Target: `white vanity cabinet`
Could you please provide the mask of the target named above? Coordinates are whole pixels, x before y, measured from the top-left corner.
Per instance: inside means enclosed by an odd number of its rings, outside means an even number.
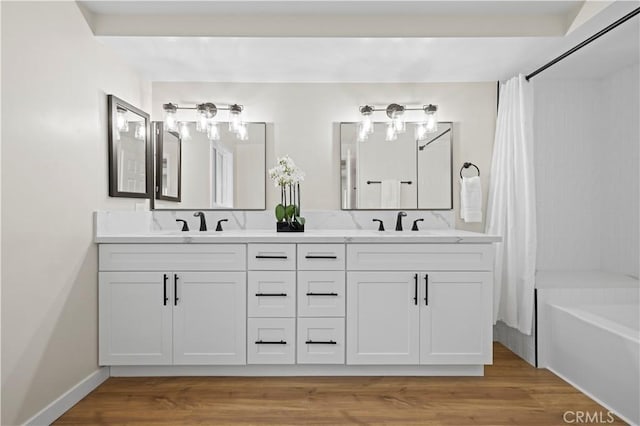
[[[347,363],[355,365],[377,364],[454,364],[467,365],[488,364],[492,362],[492,251],[490,246],[477,245],[371,244],[352,244],[347,246],[347,266]]]
[[[100,246],[99,299],[99,365],[172,365],[207,364],[212,365],[245,364],[246,296],[245,245],[178,245],[111,244]]]
[[[180,243],[108,242],[99,245],[99,364],[111,366],[115,375],[157,375],[482,375],[483,365],[492,363],[493,237],[484,237],[481,244],[449,238],[446,242],[435,242],[416,234],[389,234],[361,237],[330,237],[307,235],[216,235],[184,238]]]

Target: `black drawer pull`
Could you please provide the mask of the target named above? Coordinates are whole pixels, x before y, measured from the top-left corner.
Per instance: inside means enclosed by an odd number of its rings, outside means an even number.
[[[177,306],[179,299],[177,292],[177,285],[179,278],[180,277],[176,274],[174,274],[174,306]]]
[[[333,255],[306,255],[305,258],[308,259],[337,259],[337,256]]]
[[[338,293],[333,292],[329,293],[317,293],[309,292],[305,294],[308,296],[338,296]]]
[[[256,293],[255,296],[260,297],[286,297],[287,295],[287,293]]]
[[[415,285],[415,291],[413,300],[415,305],[418,305],[418,274],[416,273],[414,277]]]
[[[265,255],[256,255],[255,258],[258,259],[286,259],[289,258],[285,255],[271,255],[273,256]]]
[[[279,341],[265,341],[259,340],[254,343],[256,344],[279,344],[286,345],[287,343],[287,342],[283,340]]]
[[[337,343],[337,342],[332,340],[326,341],[316,341],[308,340],[304,343],[309,344],[323,344],[336,345]]]

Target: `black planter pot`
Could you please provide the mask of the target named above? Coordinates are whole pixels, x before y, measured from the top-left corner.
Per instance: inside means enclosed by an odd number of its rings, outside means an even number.
[[[280,222],[277,222],[276,225],[277,232],[304,232],[304,225],[302,225],[296,222],[291,222],[291,223],[284,221]]]

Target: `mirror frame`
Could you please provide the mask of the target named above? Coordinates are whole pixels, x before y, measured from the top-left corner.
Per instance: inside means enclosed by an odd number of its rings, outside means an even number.
[[[264,124],[264,207],[260,208],[226,208],[222,209],[200,208],[160,208],[156,207],[156,198],[154,195],[157,191],[153,191],[150,201],[150,211],[202,211],[206,212],[241,211],[267,211],[267,199],[268,195],[267,191],[269,182],[268,171],[268,151],[267,146],[271,123],[259,121],[248,121],[247,124]],[[153,139],[151,145],[153,150],[152,154],[155,158],[159,158],[161,152],[158,140],[162,138],[163,126],[163,121],[153,121],[152,124],[154,130]],[[181,175],[182,151],[182,147],[180,144],[180,177]],[[155,172],[153,185],[157,185],[158,181],[155,181]],[[181,195],[181,177],[179,187]],[[157,161],[154,161],[155,167],[157,167]],[[175,200],[163,200],[166,201],[177,201]],[[190,123],[194,123],[192,120]],[[181,144],[181,138],[179,138]]]
[[[450,185],[450,195],[451,203],[449,208],[420,208],[418,205],[420,199],[416,199],[416,208],[403,208],[399,210],[406,211],[449,211],[454,209],[454,161],[453,155],[454,149],[454,122],[450,121],[438,121],[438,124],[448,124],[450,127],[450,132],[451,137],[449,153],[451,168],[451,172],[449,177]],[[339,195],[340,211],[398,211],[399,209],[381,209],[383,208],[373,209],[346,208],[342,207],[343,203],[342,194],[342,160],[342,124],[352,124],[356,125],[360,122],[338,122],[339,146],[339,180]],[[416,186],[418,183],[418,176],[419,170],[417,169],[418,159],[416,155]],[[407,121],[406,124],[417,124],[417,122]],[[387,124],[387,122],[375,122],[375,124]],[[420,141],[416,141],[416,151]]]
[[[177,196],[175,197],[164,195],[162,193],[162,187],[163,183],[162,174],[162,156],[159,154],[163,153],[164,145],[164,126],[163,122],[159,121],[153,123],[154,133],[156,140],[156,162],[155,199],[160,200],[177,202],[181,202],[182,169],[182,140],[180,134],[177,132],[169,131],[169,133],[177,138],[178,142],[178,150],[179,156],[177,186]]]
[[[139,198],[152,199],[153,195],[152,187],[153,183],[153,178],[152,149],[150,127],[150,115],[138,108],[111,94],[107,96],[108,110],[108,131],[109,191],[109,197]],[[145,121],[145,193],[118,191],[118,165],[117,144],[114,137],[114,125],[118,105],[142,117]]]

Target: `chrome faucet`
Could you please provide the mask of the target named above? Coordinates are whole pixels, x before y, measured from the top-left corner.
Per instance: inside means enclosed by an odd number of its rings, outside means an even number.
[[[205,214],[202,212],[196,212],[195,214],[194,212],[194,217],[199,217],[200,219],[200,226],[199,230],[202,231],[207,231],[207,227],[206,223]]]
[[[401,231],[403,230],[402,223],[402,217],[406,217],[408,213],[401,211],[397,213],[397,218],[395,230],[397,231]]]

